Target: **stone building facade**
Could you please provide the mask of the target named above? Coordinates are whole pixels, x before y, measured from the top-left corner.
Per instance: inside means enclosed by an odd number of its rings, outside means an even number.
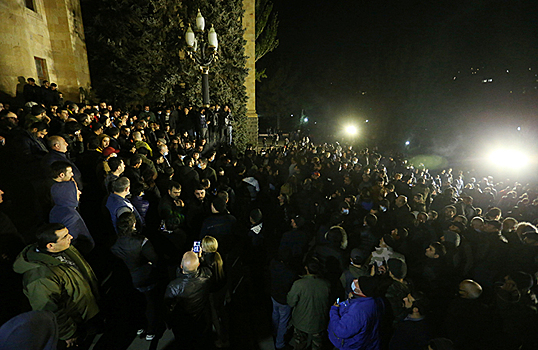
[[[27,78],[33,77],[40,86],[43,79],[56,83],[65,100],[82,101],[81,89],[88,89],[91,84],[80,4],[80,0],[0,0],[0,48],[0,101],[22,103],[22,91]],[[245,83],[248,97],[247,108],[249,142],[257,144],[258,122],[255,105],[255,0],[242,0],[245,11],[243,22],[245,32],[244,37],[246,41],[245,53],[248,57],[247,66],[249,73]]]
[[[80,87],[86,89],[90,86],[90,76],[79,0],[0,0],[0,48],[0,97],[4,100],[16,99],[20,103],[23,86],[27,77],[33,77],[39,85],[44,80],[56,83],[63,94],[64,100],[81,101]]]

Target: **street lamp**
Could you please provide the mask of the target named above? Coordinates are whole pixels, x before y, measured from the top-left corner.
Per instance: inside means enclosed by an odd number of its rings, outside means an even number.
[[[205,27],[205,20],[198,8],[198,13],[196,19],[196,29],[194,32],[190,24],[185,34],[185,39],[187,46],[187,54],[196,64],[200,66],[200,70],[202,75],[202,81],[203,103],[204,107],[209,107],[210,103],[209,98],[209,85],[208,78],[209,66],[217,56],[218,43],[217,34],[212,24],[207,36],[207,41],[205,40],[203,35]]]

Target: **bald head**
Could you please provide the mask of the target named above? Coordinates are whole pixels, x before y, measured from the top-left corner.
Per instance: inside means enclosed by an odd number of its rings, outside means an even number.
[[[64,153],[68,151],[67,150],[68,145],[64,138],[60,136],[55,135],[48,138],[49,145],[51,149]]]
[[[191,251],[184,253],[183,258],[181,264],[182,270],[183,268],[184,273],[192,273],[196,271],[197,270],[199,265],[200,265],[198,257],[194,252]]]
[[[461,297],[465,299],[475,299],[479,298],[482,292],[482,287],[476,282],[472,280],[468,279],[467,279],[463,281],[462,281],[459,286],[459,292]]]

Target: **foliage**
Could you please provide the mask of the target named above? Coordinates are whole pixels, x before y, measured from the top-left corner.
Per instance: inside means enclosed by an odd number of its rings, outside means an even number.
[[[255,48],[255,60],[256,62],[268,53],[274,50],[279,44],[279,40],[277,39],[278,23],[278,13],[272,11],[273,9],[273,3],[268,0],[256,0],[256,31],[255,35],[256,39]],[[256,71],[256,80],[261,82],[261,79],[267,77],[265,73],[266,69],[261,69]]]
[[[218,59],[211,64],[209,78],[211,103],[230,104],[236,120],[241,123],[246,113],[246,89],[244,85],[247,74],[242,22],[243,11],[242,0],[193,0],[189,1],[167,0],[82,0],[88,54],[93,87],[101,98],[109,98],[111,103],[122,106],[134,103],[169,104],[202,105],[201,77],[199,68],[187,57],[184,36],[189,23],[193,25],[199,8],[206,20],[206,29],[214,25],[219,40]],[[241,126],[236,129],[240,132]]]

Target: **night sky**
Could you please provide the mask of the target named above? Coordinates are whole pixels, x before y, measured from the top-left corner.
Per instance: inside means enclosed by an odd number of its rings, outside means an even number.
[[[538,1],[371,1],[273,0],[280,19],[279,34],[280,46],[261,60],[258,67],[266,67],[269,78],[257,86],[258,111],[262,117],[299,113],[303,108],[312,121],[337,125],[352,120],[361,123],[368,119],[368,137],[377,140],[412,139],[414,145],[420,144],[442,148],[458,147],[457,141],[475,139],[487,133],[490,141],[496,137],[517,137],[525,133],[536,133],[538,92]],[[523,129],[514,133],[519,125]]]

